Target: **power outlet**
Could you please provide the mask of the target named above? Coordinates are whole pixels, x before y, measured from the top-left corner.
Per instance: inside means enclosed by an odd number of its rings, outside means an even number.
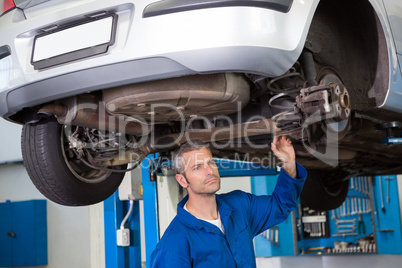
[[[130,230],[126,228],[122,229],[118,229],[116,234],[117,242],[117,246],[121,246],[125,247],[130,245]]]

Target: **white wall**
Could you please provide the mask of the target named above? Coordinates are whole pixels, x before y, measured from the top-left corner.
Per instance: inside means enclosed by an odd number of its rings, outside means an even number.
[[[103,204],[87,207],[66,207],[47,201],[47,208],[48,246],[48,266],[38,266],[38,268],[69,268],[73,267],[88,268],[97,268],[104,267],[103,217]],[[0,165],[0,202],[11,201],[19,201],[35,199],[45,199],[42,195],[31,182],[21,162],[12,164]],[[90,222],[90,213],[93,219]]]
[[[105,251],[104,228],[104,217],[103,202],[95,205],[89,206],[89,229],[90,238],[89,236],[90,244],[90,268],[105,268]]]
[[[20,147],[21,125],[11,123],[7,121],[0,117],[0,128],[2,131],[0,135],[0,163],[8,162],[21,161],[22,157]]]

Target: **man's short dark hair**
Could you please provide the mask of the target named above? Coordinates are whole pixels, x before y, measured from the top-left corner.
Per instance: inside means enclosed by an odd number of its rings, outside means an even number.
[[[174,151],[172,156],[173,158],[173,166],[177,174],[184,174],[185,170],[185,163],[183,158],[183,154],[187,152],[189,152],[200,149],[205,148],[209,150],[207,146],[200,140],[199,139],[195,139],[184,143],[178,148]]]

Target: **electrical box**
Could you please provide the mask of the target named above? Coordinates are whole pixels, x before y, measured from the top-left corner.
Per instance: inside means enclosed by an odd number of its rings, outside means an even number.
[[[0,203],[0,267],[9,267],[32,266],[47,265],[47,221],[46,200],[29,200],[31,201],[10,202]]]
[[[117,246],[121,246],[125,247],[130,246],[130,230],[127,228],[123,228],[125,229],[119,229],[116,231],[117,245]]]
[[[124,178],[122,182],[119,187],[119,198],[121,201],[134,200],[141,200],[143,199],[142,194],[142,177],[141,164],[140,166],[131,171],[127,172],[126,173]]]

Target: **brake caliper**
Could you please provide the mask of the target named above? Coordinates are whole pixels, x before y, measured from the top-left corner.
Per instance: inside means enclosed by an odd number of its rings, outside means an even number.
[[[306,140],[311,144],[327,139],[330,134],[335,133],[338,139],[344,136],[347,131],[348,119],[351,113],[349,95],[345,86],[340,83],[331,82],[326,85],[319,85],[301,89],[299,94],[296,98],[293,109],[293,111],[287,111],[274,116],[273,120],[278,128],[292,135],[295,139]]]
[[[347,119],[350,115],[350,102],[348,93],[346,89],[342,84],[334,83],[330,83],[326,85],[315,86],[301,89],[300,95],[296,97],[295,108],[303,117],[303,121],[316,122],[327,120],[331,120],[335,122],[339,122]]]

